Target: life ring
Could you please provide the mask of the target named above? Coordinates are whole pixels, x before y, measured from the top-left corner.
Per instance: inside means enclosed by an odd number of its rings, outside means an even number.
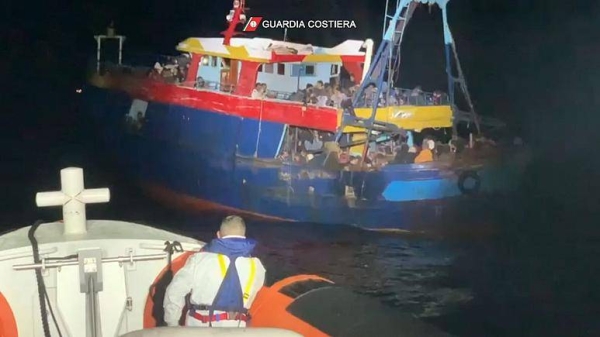
[[[481,186],[481,180],[478,174],[474,171],[465,171],[460,174],[458,181],[458,187],[461,192],[466,195],[471,195],[478,192]],[[469,179],[474,181],[474,184],[471,186],[465,186],[465,184]]]
[[[154,281],[147,297],[144,310],[143,325],[144,329],[153,328],[157,326],[156,316],[159,311],[162,318],[162,298],[155,302],[154,298],[158,290],[161,293],[164,299],[164,292],[171,280],[164,279],[165,275],[170,270],[168,265],[163,268]],[[195,252],[186,251],[171,262],[171,270],[173,271],[173,275],[177,273],[185,264],[190,256],[194,254]],[[155,308],[157,301],[158,302],[160,308]]]
[[[18,337],[18,332],[15,318],[12,310],[8,302],[0,291],[0,337]]]

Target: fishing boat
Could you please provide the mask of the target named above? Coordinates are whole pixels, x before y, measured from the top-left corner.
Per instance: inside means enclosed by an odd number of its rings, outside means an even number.
[[[86,219],[86,204],[108,202],[111,196],[107,188],[85,189],[82,168],[71,167],[61,170],[61,190],[37,193],[36,202],[39,207],[62,206],[62,220],[45,223],[41,222],[0,235],[0,337],[62,336],[67,337],[122,337],[248,336],[300,336],[315,337],[338,336],[364,336],[374,332],[380,336],[435,336],[444,337],[449,335],[408,315],[394,312],[373,299],[363,297],[337,286],[330,280],[314,275],[296,275],[261,288],[251,305],[249,327],[243,328],[164,327],[162,304],[166,288],[174,275],[186,262],[189,256],[199,251],[205,244],[193,238],[135,223],[120,221]]]
[[[367,229],[422,232],[443,229],[454,216],[481,214],[474,210],[484,210],[490,197],[509,193],[517,187],[527,161],[523,146],[494,145],[482,135],[486,129],[504,127],[502,122],[475,114],[447,18],[447,0],[400,0],[386,12],[383,37],[377,51],[373,54],[373,41],[348,40],[330,48],[255,37],[249,38],[233,37],[239,24],[247,22],[245,1],[235,0],[227,19],[229,25],[223,37],[189,38],[176,45],[181,55],[167,64],[159,62],[144,67],[123,65],[122,46],[125,38],[110,28],[106,35],[96,35],[98,50],[96,69],[83,93],[89,111],[101,131],[100,135],[124,172],[134,179],[149,195],[173,206],[196,210],[217,209],[274,220],[352,225]],[[442,12],[449,91],[426,93],[418,88],[407,90],[397,88],[402,40],[412,15],[419,5],[438,5]],[[119,41],[119,61],[109,64],[101,58],[102,42],[108,38]],[[334,99],[320,83],[330,83],[329,89],[349,85],[348,99]],[[432,152],[430,160],[422,161],[414,158],[428,151]],[[461,125],[469,125],[468,133],[460,135]]]

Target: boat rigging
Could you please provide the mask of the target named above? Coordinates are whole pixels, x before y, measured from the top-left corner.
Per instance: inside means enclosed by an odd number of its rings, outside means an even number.
[[[393,89],[393,83],[397,76],[401,62],[401,47],[405,30],[417,6],[421,4],[438,5],[442,12],[442,16],[445,46],[446,70],[448,81],[449,102],[453,113],[453,138],[456,138],[456,124],[461,121],[470,121],[475,122],[477,133],[480,133],[480,119],[476,113],[470,97],[453,38],[448,24],[446,7],[449,0],[397,0],[393,15],[388,14],[389,0],[386,3],[386,12],[384,20],[384,32],[381,44],[366,74],[353,98],[351,105],[344,108],[341,122],[337,130],[335,139],[339,143],[346,127],[357,127],[365,130],[366,138],[357,142],[351,142],[344,147],[352,146],[358,143],[370,143],[377,140],[383,134],[396,135],[402,131],[397,125],[378,120],[376,118],[380,97],[388,96]],[[461,90],[469,108],[468,112],[460,111],[455,102],[455,87]],[[372,114],[368,117],[358,117],[354,112],[354,107],[370,106]],[[458,73],[455,77],[452,71],[452,64],[451,53]],[[368,146],[364,146],[362,159],[366,157]],[[372,94],[375,98],[367,102],[366,97]],[[374,92],[368,92],[372,86],[376,86]]]

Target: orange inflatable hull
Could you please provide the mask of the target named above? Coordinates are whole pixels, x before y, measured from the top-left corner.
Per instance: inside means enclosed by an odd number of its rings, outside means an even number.
[[[252,327],[272,327],[290,330],[298,333],[306,337],[323,337],[330,336],[301,320],[286,310],[294,301],[294,298],[282,292],[285,288],[301,283],[313,281],[319,281],[331,283],[333,285],[333,281],[314,275],[296,275],[298,276],[289,277],[273,284],[271,287],[263,287],[259,292],[250,310],[252,319],[251,324]]]

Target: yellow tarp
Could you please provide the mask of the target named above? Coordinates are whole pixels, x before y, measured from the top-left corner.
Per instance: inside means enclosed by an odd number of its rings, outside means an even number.
[[[443,128],[452,126],[452,111],[450,106],[440,105],[434,106],[398,106],[378,108],[376,114],[376,120],[383,122],[394,124],[399,127],[406,130],[414,130],[419,131],[426,128]],[[367,118],[371,116],[372,108],[359,108],[354,110],[358,117]],[[343,132],[347,133],[358,132],[364,132],[364,129],[359,127],[346,127]],[[338,110],[338,126],[340,125],[343,110]]]

